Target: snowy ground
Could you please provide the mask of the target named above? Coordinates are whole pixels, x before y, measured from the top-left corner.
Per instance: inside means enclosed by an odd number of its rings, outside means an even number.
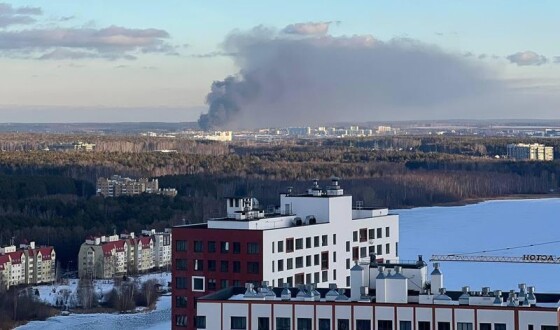
[[[534,199],[532,200],[517,200],[489,201],[478,204],[456,207],[431,207],[393,211],[400,214],[400,235],[399,252],[401,259],[416,259],[418,254],[423,254],[426,261],[433,254],[446,254],[472,252],[518,246],[560,240],[560,199]],[[480,290],[484,286],[502,290],[517,289],[518,283],[525,283],[536,286],[537,292],[560,292],[560,283],[558,279],[560,265],[489,263],[443,262],[441,267],[445,277],[445,286],[450,290],[460,290],[463,285],[470,285],[472,290]],[[521,256],[525,254],[545,254],[560,255],[560,243],[481,254],[488,255]]]
[[[39,329],[43,330],[56,329],[79,329],[83,330],[98,329],[147,329],[151,330],[162,329],[169,329],[171,326],[171,296],[161,296],[156,305],[155,311],[143,312],[132,314],[72,314],[69,316],[59,316],[50,318],[45,321],[33,321],[17,329]],[[48,285],[33,287],[39,290],[40,298],[46,302],[54,305],[57,298],[65,289],[75,293],[77,287],[78,279],[69,281],[68,285]],[[147,274],[139,276],[141,282],[151,279],[155,279],[165,287],[171,279],[171,273],[161,273]],[[113,287],[113,282],[109,280],[99,280],[94,282],[94,286],[97,292],[106,293],[110,291]]]

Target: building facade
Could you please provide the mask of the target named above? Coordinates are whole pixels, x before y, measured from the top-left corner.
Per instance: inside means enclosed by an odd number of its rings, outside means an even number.
[[[78,257],[78,274],[80,278],[86,277],[93,278],[113,278],[119,276],[130,274],[143,273],[158,269],[169,269],[171,262],[171,230],[167,229],[163,232],[157,232],[153,229],[144,231],[138,238],[134,233],[124,233],[120,235],[116,235],[95,237],[88,237],[81,246]]]
[[[554,151],[553,147],[535,143],[533,144],[526,144],[520,143],[518,144],[507,144],[507,156],[512,159],[519,160],[525,160],[548,161],[554,161]]]
[[[176,189],[170,188],[160,189],[158,179],[154,179],[150,180],[146,178],[141,178],[137,180],[116,175],[114,175],[109,178],[104,178],[102,177],[98,178],[96,184],[97,194],[106,197],[131,196],[139,195],[144,193],[153,194],[161,194],[167,196],[173,197],[177,195]]]
[[[546,295],[547,302],[541,303],[533,288],[520,283],[519,291],[511,290],[507,295],[498,290],[492,292],[486,287],[480,292],[471,292],[467,286],[460,292],[448,292],[442,287],[436,295],[427,289],[417,289],[411,281],[428,282],[443,286],[443,275],[437,268],[432,273],[431,282],[427,278],[426,264],[420,261],[415,264],[392,264],[372,263],[363,267],[356,265],[351,270],[352,284],[350,289],[337,289],[334,283],[330,289],[317,289],[312,286],[301,286],[297,288],[271,288],[265,284],[256,290],[250,283],[244,288],[229,288],[201,298],[197,302],[196,329],[301,330],[413,330],[557,330],[560,318],[560,309],[557,304],[547,303],[559,300],[560,294]]]
[[[20,244],[19,250],[15,245],[6,246],[0,249],[0,285],[6,288],[13,286],[52,283],[56,280],[56,252],[52,246],[46,246],[36,247],[35,242],[25,243]]]
[[[239,286],[246,282],[268,281],[275,286],[316,283],[318,287],[327,287],[331,282],[341,286],[349,285],[352,261],[368,258],[371,253],[376,253],[380,260],[398,261],[398,246],[399,232],[398,215],[389,214],[388,209],[353,208],[352,196],[344,195],[337,179],[333,179],[330,186],[322,190],[316,181],[306,193],[296,194],[291,191],[280,195],[280,206],[266,211],[260,208],[257,199],[234,197],[227,199],[227,217],[211,219],[204,224],[173,227],[173,320],[174,328],[186,327],[194,330],[195,299],[214,291],[231,286]]]

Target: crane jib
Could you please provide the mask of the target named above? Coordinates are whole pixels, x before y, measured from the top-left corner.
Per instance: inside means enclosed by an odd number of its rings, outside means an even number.
[[[533,263],[556,264],[560,264],[560,256],[551,255],[545,254],[527,254],[520,256],[493,256],[471,255],[457,255],[433,255],[430,260],[433,261],[447,261],[470,262],[495,262],[518,263]]]

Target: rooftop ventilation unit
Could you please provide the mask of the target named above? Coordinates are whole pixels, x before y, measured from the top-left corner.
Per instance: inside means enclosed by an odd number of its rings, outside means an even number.
[[[317,222],[317,221],[314,215],[307,215],[305,219],[305,223],[310,225],[318,223]]]
[[[295,226],[301,226],[303,225],[303,221],[302,221],[301,217],[295,217],[292,222]]]

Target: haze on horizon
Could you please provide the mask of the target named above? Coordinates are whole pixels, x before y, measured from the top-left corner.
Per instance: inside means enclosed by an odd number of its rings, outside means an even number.
[[[86,122],[197,121],[202,112],[201,124],[209,129],[322,124],[326,122],[355,121],[455,119],[560,119],[560,51],[555,34],[560,28],[556,15],[560,9],[560,3],[554,1],[532,2],[491,1],[371,1],[304,3],[296,1],[208,1],[202,2],[180,1],[139,2],[128,0],[116,2],[104,0],[88,3],[65,0],[50,2],[36,0],[0,1],[0,122]]]

